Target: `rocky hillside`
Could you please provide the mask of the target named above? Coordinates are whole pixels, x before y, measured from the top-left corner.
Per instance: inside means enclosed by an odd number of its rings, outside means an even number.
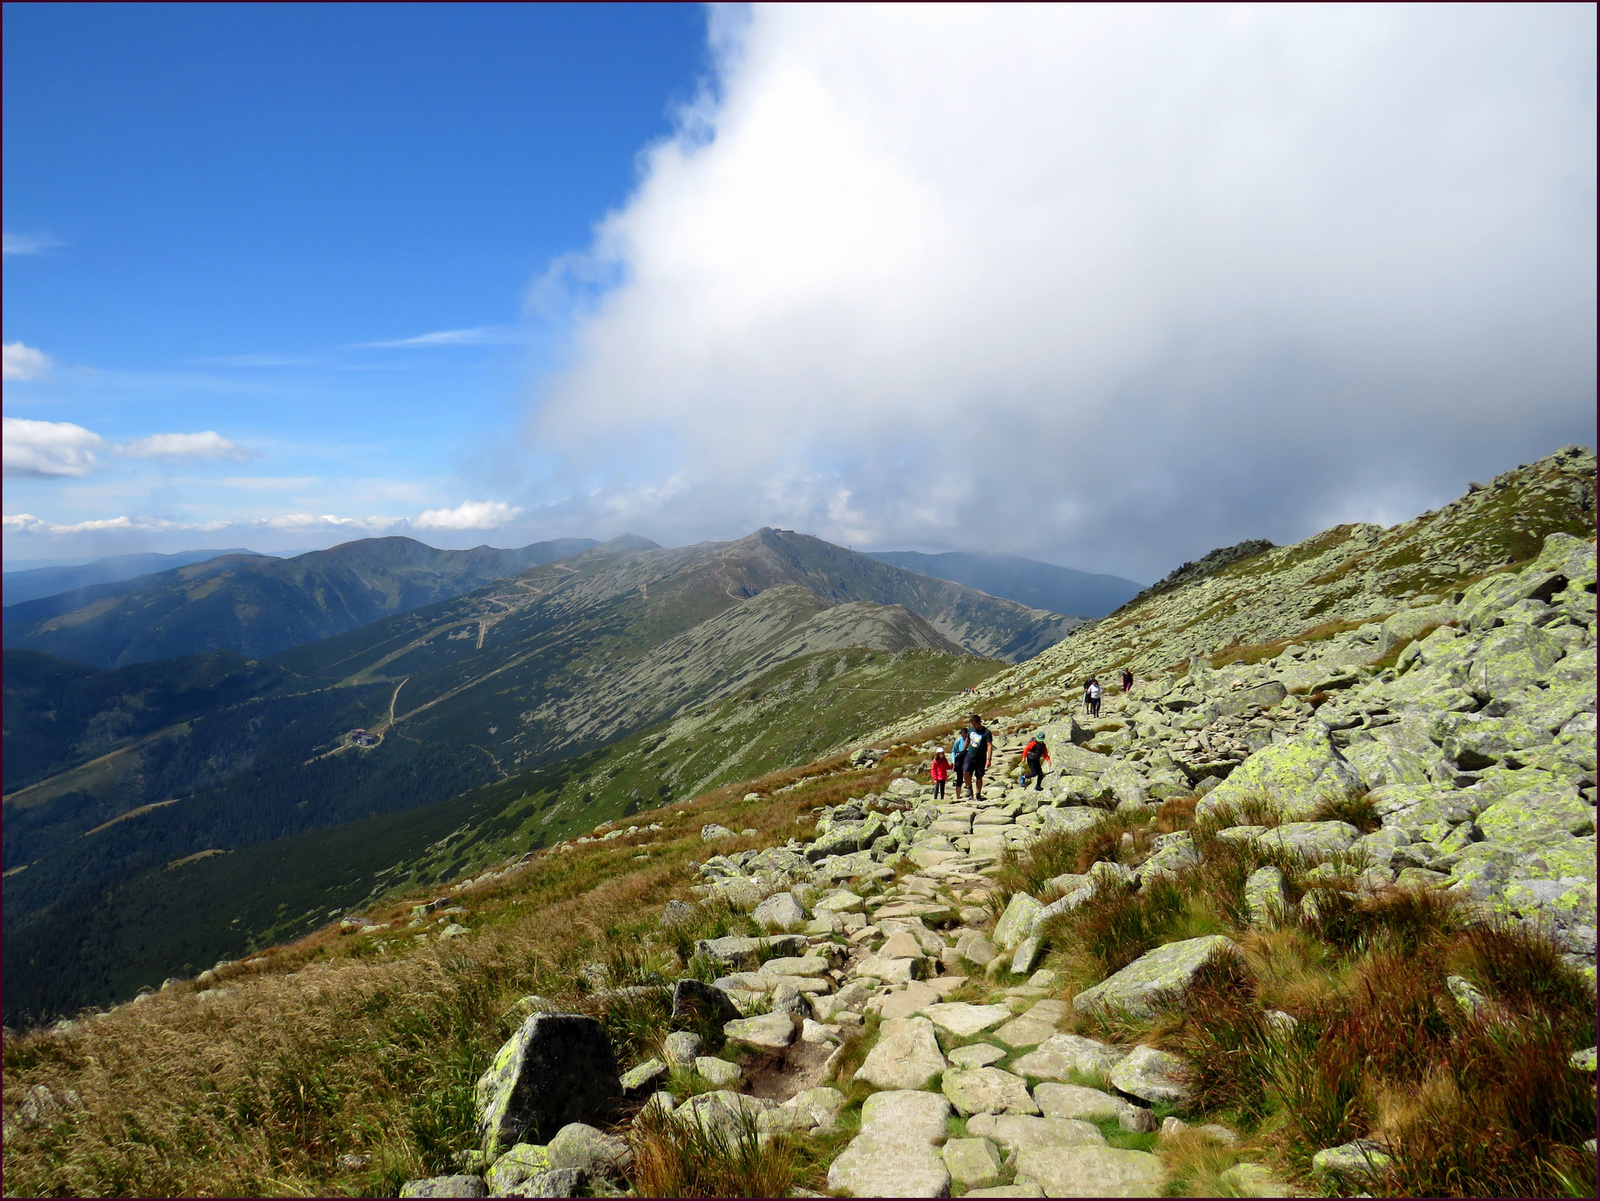
[[[1095,618],[1106,615],[1139,592],[1140,586],[1132,581],[1113,575],[1088,573],[1015,555],[956,552],[929,554],[914,552],[871,552],[870,557],[893,566],[958,583],[1038,609]]]
[[[801,1189],[859,1196],[1592,1195],[1595,1187],[1595,563],[1592,455],[1561,453],[1395,531],[1334,533],[1238,562],[1133,609],[984,684],[1001,747],[981,797],[935,796],[924,770],[970,696],[922,709],[868,740],[852,763],[822,762],[613,823],[436,892],[372,908],[298,947],[219,967],[132,1006],[6,1045],[7,1174],[33,1191],[228,1190],[291,1177],[294,1189],[415,1195],[787,1195]],[[1141,681],[1093,717],[1082,713],[1078,680],[1128,661]],[[177,1056],[159,1091],[133,1087],[132,1047],[161,1045]],[[176,1162],[110,1130],[203,1141],[208,1153]],[[1039,787],[1014,776],[1023,744],[1043,733],[1052,755]],[[285,1006],[313,1015],[288,1055]],[[306,1150],[306,1105],[262,1098],[315,1097],[315,1150]]]

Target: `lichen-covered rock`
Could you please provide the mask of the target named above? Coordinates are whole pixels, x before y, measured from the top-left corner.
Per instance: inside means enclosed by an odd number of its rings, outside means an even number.
[[[1255,841],[1263,847],[1288,851],[1306,860],[1322,860],[1349,849],[1360,836],[1358,828],[1342,821],[1289,822],[1264,833]]]
[[[1367,1182],[1379,1175],[1392,1161],[1383,1144],[1370,1140],[1358,1140],[1318,1151],[1312,1157],[1312,1174],[1325,1178],[1334,1185],[1347,1187]]]
[[[725,1023],[723,1030],[724,1037],[730,1042],[741,1044],[761,1051],[776,1052],[788,1047],[794,1040],[796,1033],[795,1022],[786,1013],[768,1013],[749,1018],[735,1020]]]
[[[1263,929],[1271,929],[1282,921],[1287,911],[1288,905],[1282,872],[1277,867],[1267,866],[1256,870],[1247,879],[1243,894],[1246,912],[1251,926]]]
[[[597,1019],[577,1014],[537,1013],[529,1017],[515,1035],[499,1050],[490,1068],[477,1080],[474,1095],[478,1132],[485,1155],[497,1156],[501,1150],[523,1141],[541,1142],[572,1121],[608,1122],[622,1090],[619,1075],[609,1039]]]
[[[1263,1164],[1248,1161],[1234,1165],[1220,1173],[1220,1179],[1234,1189],[1237,1195],[1247,1197],[1281,1198],[1293,1195],[1291,1187],[1277,1178],[1276,1174]]]
[[[1565,844],[1575,836],[1595,833],[1595,808],[1571,793],[1552,795],[1518,791],[1491,805],[1477,817],[1476,824],[1486,840],[1517,850],[1536,852]]]
[[[765,930],[796,931],[808,921],[804,908],[791,892],[781,892],[767,898],[754,908],[752,918]]]
[[[1011,899],[1004,913],[992,932],[991,938],[996,945],[1008,951],[1013,951],[1032,931],[1032,923],[1043,906],[1041,902],[1026,893],[1016,893]]]
[[[885,1090],[917,1090],[926,1088],[947,1066],[937,1041],[933,1024],[925,1016],[886,1020],[882,1023],[879,1040],[854,1075],[855,1079]]]
[[[1100,1146],[1062,1148],[1022,1148],[1017,1161],[1017,1179],[1038,1184],[1048,1197],[1157,1197],[1166,1176],[1159,1160],[1150,1153]]]
[[[1105,1139],[1099,1128],[1087,1121],[1075,1119],[1046,1118],[1023,1115],[976,1114],[967,1120],[968,1135],[986,1138],[997,1143],[1009,1153],[1027,1147],[1063,1147],[1093,1145],[1105,1146]]]
[[[1029,1094],[1026,1082],[1023,1078],[993,1067],[982,1067],[971,1070],[950,1069],[943,1074],[941,1089],[959,1113],[965,1116],[977,1113],[1039,1114],[1039,1106]]]
[[[675,1031],[667,1036],[663,1042],[663,1052],[669,1066],[682,1068],[692,1066],[696,1058],[701,1054],[704,1044],[700,1035],[690,1031]]]
[[[592,1126],[582,1123],[571,1123],[561,1129],[547,1146],[552,1170],[577,1169],[591,1177],[600,1178],[622,1179],[631,1165],[631,1155],[626,1139],[606,1134]]]
[[[1153,1104],[1182,1104],[1188,1100],[1190,1091],[1187,1081],[1187,1065],[1178,1056],[1140,1044],[1111,1071],[1111,1084],[1120,1091]]]
[[[1124,1099],[1096,1089],[1065,1083],[1040,1083],[1032,1094],[1045,1117],[1091,1120],[1116,1120],[1123,1129],[1132,1132],[1148,1132],[1155,1129],[1155,1119],[1151,1112]]]
[[[668,1068],[667,1064],[658,1059],[651,1059],[622,1074],[620,1082],[624,1095],[634,1099],[654,1091],[657,1081],[666,1075]]]
[[[552,1163],[548,1147],[542,1145],[519,1143],[497,1158],[487,1172],[484,1182],[490,1196],[505,1196],[531,1178],[551,1169]]]
[[[944,1096],[921,1091],[897,1090],[875,1093],[863,1103],[861,1132],[829,1167],[828,1187],[847,1196],[868,1197],[946,1197],[951,1177],[936,1143],[944,1138],[950,1107]]]
[[[1196,806],[1197,817],[1252,799],[1262,800],[1291,821],[1311,818],[1323,805],[1352,799],[1364,786],[1359,774],[1344,758],[1323,727],[1318,726],[1294,738],[1264,748],[1248,758]]]
[[[1042,1042],[1031,1052],[1016,1059],[1012,1065],[1013,1070],[1022,1075],[1048,1080],[1065,1081],[1075,1072],[1086,1074],[1109,1072],[1128,1054],[1127,1048],[1117,1047],[1080,1036],[1068,1034],[1055,1034]]]
[[[991,1141],[981,1138],[955,1138],[945,1143],[942,1154],[952,1181],[966,1189],[989,1186],[999,1181],[1003,1164],[997,1148]]]
[[[412,1180],[402,1185],[399,1196],[403,1198],[483,1198],[489,1195],[483,1177],[462,1174]]]
[[[960,1037],[970,1037],[1000,1024],[1011,1018],[1011,1010],[1005,1005],[976,1005],[964,1003],[942,1003],[929,1006],[923,1010],[924,1015],[942,1028]]]
[[[797,956],[804,955],[807,944],[805,936],[796,934],[778,934],[765,938],[737,936],[698,940],[695,953],[725,967],[736,970],[757,970],[763,953]]]
[[[1218,956],[1236,954],[1234,942],[1222,935],[1210,935],[1167,944],[1142,956],[1103,982],[1077,994],[1073,1003],[1078,1012],[1091,1013],[1103,1009],[1141,1018],[1153,1017],[1159,1009],[1180,999],[1199,970]]]

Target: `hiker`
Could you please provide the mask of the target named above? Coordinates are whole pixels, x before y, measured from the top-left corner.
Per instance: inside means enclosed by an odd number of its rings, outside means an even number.
[[[1042,791],[1042,781],[1044,773],[1043,763],[1051,758],[1042,731],[1032,739],[1024,749],[1024,770],[1020,782],[1025,790],[1031,778],[1034,782],[1036,791]]]
[[[1090,717],[1099,717],[1102,694],[1102,690],[1097,678],[1091,676],[1087,691]]]
[[[980,715],[972,714],[970,727],[966,732],[967,739],[965,756],[966,776],[968,782],[967,795],[976,800],[982,800],[983,778],[992,759],[994,743],[993,735],[984,725]]]
[[[1084,711],[1086,715],[1092,713],[1091,691],[1095,682],[1093,675],[1085,680],[1083,695],[1083,701]]]
[[[963,787],[967,782],[965,763],[965,754],[967,743],[967,730],[963,728],[957,732],[953,741],[949,758],[955,773],[955,797],[961,798]]]
[[[929,769],[931,778],[934,785],[934,799],[944,799],[946,783],[950,770],[950,763],[942,749],[936,752]]]
[[[1130,669],[1125,667],[1122,676],[1122,689],[1125,695],[1131,692],[1134,682],[1134,676]]]

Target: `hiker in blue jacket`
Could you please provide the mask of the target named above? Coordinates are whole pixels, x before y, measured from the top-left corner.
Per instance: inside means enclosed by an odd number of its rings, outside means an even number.
[[[968,781],[965,757],[967,742],[967,729],[962,729],[956,734],[952,744],[950,759],[955,775],[954,795],[958,800],[963,794],[963,787]]]

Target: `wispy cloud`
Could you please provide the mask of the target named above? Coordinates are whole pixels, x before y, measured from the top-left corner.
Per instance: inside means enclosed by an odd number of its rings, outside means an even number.
[[[473,328],[437,331],[402,339],[370,342],[355,344],[355,348],[416,348],[442,346],[459,346],[513,344],[525,341],[527,336],[511,326],[486,326]]]
[[[0,238],[3,239],[3,252],[5,256],[38,254],[65,244],[61,241],[46,235],[27,235],[5,232]]]
[[[135,458],[169,460],[204,459],[241,461],[251,456],[244,448],[213,430],[194,433],[173,433],[155,434],[118,447],[118,453]]]
[[[53,364],[49,356],[38,350],[18,341],[3,344],[3,368],[0,372],[4,380],[30,380],[47,374]]]

